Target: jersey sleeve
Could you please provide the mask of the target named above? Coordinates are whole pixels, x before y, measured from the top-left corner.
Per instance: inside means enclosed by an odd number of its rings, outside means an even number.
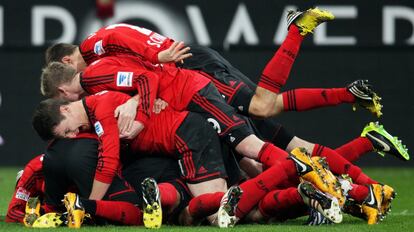
[[[109,31],[109,32],[100,34],[92,35],[87,39],[82,42],[80,49],[82,55],[86,63],[89,64],[95,61],[100,57],[106,56],[110,56],[120,54],[132,55],[148,60],[156,65],[159,61],[158,58],[158,54],[160,50],[155,49],[138,38],[136,38],[114,31]]]
[[[87,63],[89,64],[96,60],[96,57],[111,56],[121,54],[134,55],[149,61],[155,64],[159,64],[158,53],[166,48],[171,44],[173,40],[144,28],[126,24],[114,24],[101,29],[91,35],[81,43],[80,50],[82,55]]]
[[[91,94],[97,93],[104,90],[109,90],[122,92],[131,95],[138,94],[140,97],[140,102],[137,111],[136,119],[145,125],[146,122],[151,114],[155,100],[157,95],[160,77],[154,72],[145,69],[144,65],[139,61],[128,56],[129,57],[118,57],[114,59],[109,57],[99,60],[99,62],[88,67],[81,75],[81,84],[86,91]]]
[[[97,134],[99,138],[100,143],[97,166],[95,174],[95,180],[105,183],[110,184],[118,169],[120,160],[120,143],[119,132],[116,120],[112,111],[112,115],[107,115],[104,117],[99,117],[97,122],[93,125]]]

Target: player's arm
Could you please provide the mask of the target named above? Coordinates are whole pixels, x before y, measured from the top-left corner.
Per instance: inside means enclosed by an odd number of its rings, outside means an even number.
[[[97,134],[101,143],[102,148],[102,152],[98,155],[98,161],[92,188],[91,193],[88,199],[97,200],[102,199],[105,195],[119,167],[120,149],[119,132],[116,119],[112,115],[108,115],[98,120],[98,121],[94,126]]]
[[[136,92],[139,97],[139,103],[137,108],[135,109],[136,113],[135,120],[141,123],[145,126],[146,122],[149,118],[152,112],[154,104],[157,94],[159,83],[159,77],[156,73],[139,68],[138,67],[127,69],[131,72],[118,72],[117,77],[116,90],[123,92]]]

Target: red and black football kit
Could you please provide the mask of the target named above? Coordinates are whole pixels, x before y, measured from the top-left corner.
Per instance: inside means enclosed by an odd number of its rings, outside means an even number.
[[[145,128],[140,132],[136,138],[129,142],[132,151],[138,153],[138,152],[149,153],[162,153],[179,160],[181,174],[186,181],[190,183],[196,183],[221,177],[226,177],[221,150],[220,142],[211,126],[199,115],[184,111],[180,112],[169,110],[165,110],[158,114],[152,114],[146,122]],[[101,182],[110,183],[114,175],[118,171],[120,156],[119,151],[120,147],[119,132],[116,119],[113,113],[117,107],[130,99],[130,96],[119,92],[104,91],[97,94],[85,97],[83,100],[84,105],[92,126],[94,127],[102,148],[102,152],[98,159],[98,164],[96,170],[95,179]]]
[[[156,96],[168,102],[170,107],[178,111],[187,110],[201,115],[214,126],[220,137],[231,146],[234,147],[242,140],[249,135],[253,133],[247,126],[244,120],[237,116],[234,108],[228,105],[223,99],[220,94],[211,82],[201,74],[195,71],[169,67],[164,67],[160,65],[155,66],[146,62],[123,55],[125,56],[105,57],[96,61],[89,66],[81,73],[80,82],[85,91],[91,94],[106,90],[115,90],[131,94],[135,94],[138,89],[145,89],[144,95],[150,97],[149,102],[153,102],[155,98],[154,92],[157,92]],[[144,106],[147,101],[145,97],[141,102]],[[142,84],[141,79],[149,80]],[[158,81],[158,86],[145,85],[148,84],[156,85]]]

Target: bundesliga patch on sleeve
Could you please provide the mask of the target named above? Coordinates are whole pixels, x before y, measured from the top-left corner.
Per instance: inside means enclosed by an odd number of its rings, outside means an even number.
[[[131,87],[132,85],[133,72],[118,72],[117,75],[117,86],[122,87]]]
[[[100,122],[99,121],[95,123],[94,126],[96,133],[99,137],[103,135],[104,133],[103,127],[102,126]]]
[[[105,51],[102,44],[104,42],[101,40],[97,42],[96,42],[94,46],[94,53],[98,55],[101,55],[105,53]]]
[[[28,199],[30,195],[30,194],[27,190],[22,187],[19,187],[17,191],[16,192],[15,198],[26,201],[28,201]]]

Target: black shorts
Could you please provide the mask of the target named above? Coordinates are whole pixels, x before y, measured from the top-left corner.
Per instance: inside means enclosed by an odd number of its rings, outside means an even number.
[[[135,157],[133,160],[132,158],[127,161],[124,160],[123,163],[122,175],[128,183],[130,183],[137,193],[139,199],[142,199],[141,183],[145,178],[150,177],[154,178],[158,183],[168,183],[172,184],[180,195],[180,204],[177,208],[181,210],[186,206],[191,198],[191,195],[185,183],[181,178],[181,176],[178,163],[176,159],[165,157],[165,155],[158,155],[154,154],[148,155],[143,155],[137,156],[135,153]],[[140,201],[140,206],[142,203]]]
[[[75,190],[83,198],[89,198],[93,183],[98,157],[98,141],[94,139],[63,139],[55,140],[46,150],[43,162],[43,171],[45,179],[45,203],[58,207],[61,206],[61,201],[65,193]],[[117,175],[113,179],[113,180],[106,194],[103,199],[108,200],[125,201],[134,204],[138,204],[139,200],[135,192],[124,179]]]
[[[176,154],[178,158],[179,169],[184,180],[188,183],[193,184],[218,178],[226,178],[227,176],[224,166],[220,141],[216,133],[209,123],[201,116],[195,113],[189,112],[189,113],[176,132],[175,138],[176,142]]]
[[[248,115],[248,111],[251,100],[255,92],[257,85],[250,79],[230,64],[227,60],[214,50],[210,48],[197,45],[191,45],[191,52],[193,56],[185,60],[180,66],[187,69],[198,70],[208,74],[209,75],[204,75],[211,80],[219,91],[227,103],[239,110],[242,114]]]
[[[220,94],[212,83],[210,83],[195,94],[187,107],[188,111],[194,112],[200,115],[213,125],[214,128],[219,135],[223,142],[227,143],[234,148],[245,138],[254,132],[248,128],[244,119],[237,114],[235,109],[224,101]]]

